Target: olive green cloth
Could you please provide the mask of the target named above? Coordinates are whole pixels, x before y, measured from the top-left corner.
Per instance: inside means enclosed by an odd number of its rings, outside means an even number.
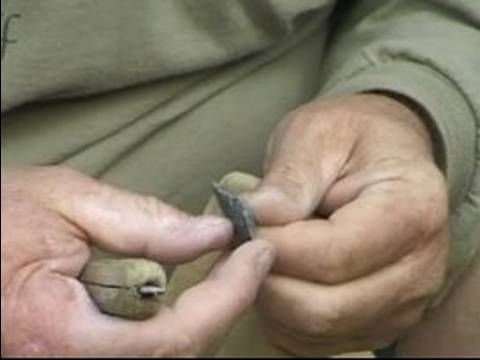
[[[479,248],[480,237],[473,231],[480,221],[480,30],[480,2],[475,0],[387,1],[281,0],[2,0],[1,131],[2,166],[29,165],[68,165],[114,184],[153,195],[191,212],[199,213],[211,194],[211,182],[234,170],[244,171],[261,177],[264,148],[274,126],[286,113],[312,98],[379,89],[399,93],[417,102],[430,116],[426,118],[434,140],[439,165],[446,173],[451,195],[452,251],[448,281],[439,299],[443,299]]]

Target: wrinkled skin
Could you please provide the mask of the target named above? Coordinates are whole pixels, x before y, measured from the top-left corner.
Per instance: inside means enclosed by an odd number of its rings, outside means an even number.
[[[268,279],[259,299],[266,332],[273,343],[291,353],[299,355],[328,355],[352,351],[381,348],[393,342],[419,321],[426,308],[444,281],[449,244],[447,187],[443,174],[435,165],[429,133],[418,114],[402,102],[381,94],[363,94],[311,102],[291,113],[278,127],[269,146],[264,178],[259,187],[246,197],[262,226],[258,235],[273,242],[278,254],[273,273]]]
[[[227,252],[205,281],[185,292],[171,308],[164,307],[155,318],[140,322],[122,320],[101,314],[93,304],[77,278],[89,257],[91,244],[129,256],[142,256],[164,263],[181,263],[213,250],[226,249],[231,245],[232,231],[230,224],[223,219],[211,217],[191,217],[155,199],[129,193],[106,185],[67,168],[2,169],[1,192],[1,356],[188,356],[200,354],[216,337],[221,336],[255,299],[258,289],[273,263],[274,251],[270,243],[257,239],[231,253]]]

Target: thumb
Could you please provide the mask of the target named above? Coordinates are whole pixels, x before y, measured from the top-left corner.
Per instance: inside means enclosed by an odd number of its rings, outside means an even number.
[[[320,202],[324,192],[324,187],[321,186],[322,180],[322,175],[320,171],[307,165],[300,159],[290,159],[276,158],[271,164],[266,175],[257,188],[251,192],[244,195],[244,199],[252,209],[255,214],[256,220],[259,224],[266,225],[283,225],[309,217],[317,208]]]
[[[206,280],[182,294],[175,305],[174,310],[177,317],[176,319],[182,333],[188,334],[200,344],[206,344],[211,339],[215,339],[221,336],[255,301],[259,290],[270,270],[275,260],[275,249],[269,241],[256,239],[238,248],[227,258],[216,264]]]
[[[317,210],[324,196],[338,177],[349,158],[355,138],[355,132],[350,129],[337,129],[335,123],[330,121],[322,121],[318,114],[322,112],[312,105],[314,109],[306,111],[307,115],[296,115],[280,126],[279,131],[271,140],[267,153],[267,166],[264,178],[256,190],[244,197],[255,213],[257,222],[264,225],[282,225],[307,218]]]
[[[119,189],[99,182],[82,174],[72,173],[58,188],[49,196],[54,208],[69,220],[79,227],[87,236],[89,241],[106,250],[133,257],[143,257],[166,263],[176,263],[188,261],[210,251],[225,248],[232,239],[232,229],[228,221],[222,218],[209,216],[193,217],[160,201],[153,196],[144,196]]]
[[[215,266],[213,270],[206,279],[183,293],[176,302],[172,308],[165,308],[154,318],[146,322],[134,322],[120,321],[104,323],[100,322],[102,337],[101,344],[91,331],[86,332],[77,325],[76,334],[85,334],[84,339],[97,347],[97,352],[103,355],[114,356],[186,356],[199,355],[215,341],[221,338],[235,323],[239,318],[254,302],[259,290],[270,270],[275,258],[275,251],[273,245],[265,240],[253,240],[238,248],[229,256]],[[117,346],[110,346],[113,342]]]

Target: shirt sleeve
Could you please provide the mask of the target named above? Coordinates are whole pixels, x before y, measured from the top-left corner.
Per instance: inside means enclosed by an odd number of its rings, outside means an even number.
[[[457,278],[468,265],[480,246],[480,39],[480,0],[434,0],[426,1],[361,0],[339,7],[333,18],[334,29],[329,42],[322,75],[322,88],[319,96],[328,96],[369,91],[386,91],[406,98],[415,103],[428,115],[424,117],[432,135],[438,164],[446,175],[450,191],[452,231],[452,249],[446,285],[435,303],[439,303],[449,291]]]

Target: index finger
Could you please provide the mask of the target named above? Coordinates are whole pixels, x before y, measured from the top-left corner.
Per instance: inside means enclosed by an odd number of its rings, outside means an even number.
[[[407,185],[400,183],[394,185],[373,187],[360,194],[357,198],[338,209],[327,219],[314,219],[298,222],[282,227],[263,228],[259,230],[259,236],[272,241],[276,247],[278,255],[274,270],[283,274],[328,284],[335,284],[352,280],[366,275],[386,266],[403,257],[417,247],[420,247],[435,234],[437,221],[431,217],[442,217],[442,211],[432,206],[432,202],[419,199],[416,192],[405,189]]]

